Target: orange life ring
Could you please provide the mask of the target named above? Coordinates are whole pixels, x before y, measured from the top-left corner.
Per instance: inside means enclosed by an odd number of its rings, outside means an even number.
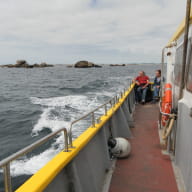
[[[163,113],[171,114],[169,113],[171,113],[172,105],[172,85],[170,83],[166,83],[164,89],[164,96],[162,98],[162,104],[161,109]],[[161,122],[163,126],[165,126],[167,121],[169,117],[166,115],[162,115]]]

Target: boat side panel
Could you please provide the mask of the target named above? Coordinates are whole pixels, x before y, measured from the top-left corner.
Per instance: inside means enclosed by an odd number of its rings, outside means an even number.
[[[98,192],[102,191],[103,182],[105,178],[106,172],[110,169],[112,161],[110,159],[107,143],[108,139],[110,135],[110,128],[105,125],[89,143],[86,147],[81,150],[78,155],[74,158],[72,162],[65,167],[48,186],[45,191],[48,192],[56,191],[58,192],[69,191],[88,192],[92,191],[93,192]]]
[[[112,116],[111,121],[111,125],[112,133],[113,137],[123,137],[130,138],[132,136],[130,128],[123,110],[121,109],[123,108],[119,108],[117,112]]]
[[[190,102],[190,96],[192,99],[192,95],[189,95],[189,92],[188,94],[189,98],[185,97],[184,99],[180,100],[178,107],[179,111],[178,115],[177,128],[176,150],[176,163],[180,169],[182,174],[186,189],[187,192],[191,192],[192,190],[192,183],[191,185],[192,177],[192,146],[192,118],[190,114],[192,107],[192,102]]]

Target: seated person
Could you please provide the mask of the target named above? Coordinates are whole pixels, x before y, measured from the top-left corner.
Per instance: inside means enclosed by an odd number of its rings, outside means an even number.
[[[155,73],[155,77],[153,87],[153,101],[151,102],[156,103],[159,99],[159,95],[161,80],[161,70],[156,70]]]
[[[145,75],[145,72],[144,71],[140,71],[139,74],[139,76],[134,79],[134,81],[136,84],[136,102],[142,102],[140,103],[145,104],[146,100],[146,98],[149,82],[149,77]]]

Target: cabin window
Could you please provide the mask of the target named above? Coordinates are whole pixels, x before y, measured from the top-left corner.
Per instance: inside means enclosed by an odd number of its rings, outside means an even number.
[[[174,70],[175,78],[175,84],[179,86],[180,86],[181,80],[182,67],[182,63],[183,47],[183,43],[181,46],[177,48],[176,53],[175,66]]]
[[[189,53],[188,58],[188,60],[187,65],[188,63],[187,70],[187,86],[186,84],[187,90],[190,90],[188,91],[192,92],[192,43],[190,38],[189,45],[188,52],[189,50],[188,55]]]

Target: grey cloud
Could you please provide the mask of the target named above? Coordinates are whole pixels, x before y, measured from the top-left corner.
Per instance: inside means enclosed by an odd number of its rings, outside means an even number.
[[[47,59],[47,62],[58,63],[66,62],[70,63],[79,58],[87,57],[96,62],[129,62],[133,61],[142,62],[159,62],[161,49],[166,43],[184,16],[185,8],[185,1],[175,0],[171,0],[167,1],[163,0],[140,0],[136,1],[130,0],[69,0],[16,0],[0,0],[0,18],[1,26],[0,35],[1,51],[0,53],[1,63],[13,62],[20,57],[28,59],[32,62],[36,62],[36,60],[43,58]],[[153,58],[151,53],[153,50]]]

